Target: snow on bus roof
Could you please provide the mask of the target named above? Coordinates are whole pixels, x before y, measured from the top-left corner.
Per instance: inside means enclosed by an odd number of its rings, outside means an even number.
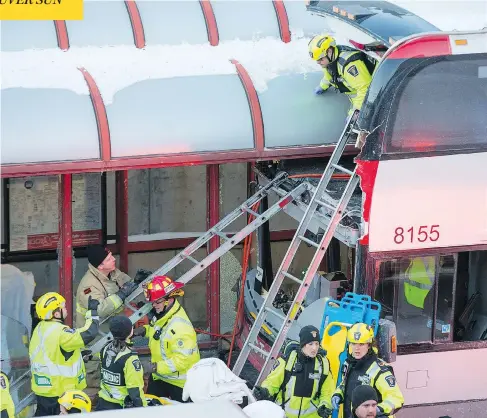
[[[147,46],[143,49],[137,49],[130,45],[95,47],[72,47],[67,52],[56,49],[30,50],[2,53],[2,89],[19,87],[26,88],[55,88],[72,90],[78,94],[89,94],[85,81],[75,68],[84,67],[95,79],[106,105],[112,103],[115,94],[126,87],[147,79],[170,78],[178,77],[235,74],[236,70],[230,60],[235,59],[242,64],[249,74],[258,92],[265,92],[269,81],[283,74],[305,74],[319,70],[318,64],[309,58],[308,51],[309,38],[301,37],[285,44],[278,38],[268,37],[253,41],[236,40],[221,42],[217,47],[206,44],[191,44]],[[345,39],[339,41],[349,44]]]

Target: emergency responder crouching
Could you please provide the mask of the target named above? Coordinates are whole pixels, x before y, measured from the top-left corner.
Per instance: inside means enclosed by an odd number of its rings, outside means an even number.
[[[41,320],[33,331],[29,349],[32,378],[32,390],[37,396],[37,408],[35,416],[58,415],[60,411],[59,398],[67,390],[83,390],[86,386],[85,367],[82,358],[81,349],[94,340],[97,334],[99,325],[99,318],[97,314],[98,301],[90,298],[88,302],[88,308],[85,325],[81,328],[73,329],[63,323],[68,316],[64,297],[54,292],[49,292],[39,298],[36,304],[36,313]]]
[[[355,388],[360,385],[370,385],[377,391],[377,397],[379,402],[377,406],[377,415],[382,415],[391,416],[403,406],[404,400],[403,396],[394,376],[392,367],[379,358],[377,356],[373,348],[373,341],[374,333],[371,327],[363,323],[356,323],[348,330],[347,339],[349,343],[349,354],[342,368],[342,380],[332,397],[333,408],[337,409],[342,402],[344,406],[344,418],[349,418],[353,417],[351,408],[352,404],[352,394]]]
[[[150,314],[153,315],[148,325],[135,329],[134,336],[148,336],[151,355],[150,375],[147,392],[160,397],[170,398],[177,401],[182,402],[182,394],[187,372],[192,366],[200,360],[200,355],[197,343],[196,333],[185,311],[175,298],[184,295],[184,284],[176,282],[166,276],[156,276],[144,289],[145,296],[148,302],[152,303],[153,309]]]
[[[345,94],[349,97],[352,105],[349,115],[353,113],[355,109],[360,110],[372,79],[372,75],[374,71],[375,65],[363,52],[346,46],[337,46],[334,37],[327,35],[317,35],[308,43],[309,53],[310,57],[317,62],[322,67],[324,74],[319,86],[315,90],[315,94],[322,94],[327,91],[332,87]]]
[[[299,333],[300,341],[300,349],[291,351],[286,357],[277,359],[272,371],[260,386],[254,387],[254,394],[257,400],[274,400],[282,406],[288,418],[328,418],[332,412],[331,407],[331,397],[335,388],[335,382],[331,373],[328,360],[320,351],[320,337],[318,329],[313,326],[304,326]]]
[[[78,390],[69,390],[57,400],[60,405],[60,415],[64,415],[76,413],[82,413],[91,412],[91,401],[89,397],[82,391]]]
[[[129,348],[129,340],[133,334],[133,326],[129,318],[122,316],[116,316],[110,320],[110,331],[114,339],[102,348],[101,353],[101,385],[99,393],[99,399],[96,407],[96,411],[147,406],[143,392],[144,384],[143,371],[141,363],[136,353]]]
[[[87,307],[89,297],[99,301],[98,313],[99,313],[101,320],[123,310],[123,301],[138,287],[136,286],[152,272],[144,270],[138,271],[134,281],[126,274],[117,269],[115,265],[115,259],[110,251],[101,245],[92,245],[87,247],[88,266],[88,270],[81,280],[77,290],[76,299],[76,318],[75,327],[82,327],[85,321],[84,317]],[[99,357],[97,356],[86,362],[87,380],[88,387],[99,389],[100,383],[100,366]],[[108,325],[102,325],[101,331],[108,332]]]
[[[1,418],[14,418],[15,414],[15,406],[9,391],[10,387],[8,377],[2,371],[0,374],[0,390],[1,412]]]

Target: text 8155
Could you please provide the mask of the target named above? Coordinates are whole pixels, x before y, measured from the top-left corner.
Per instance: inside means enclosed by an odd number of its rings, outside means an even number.
[[[416,242],[423,243],[427,241],[435,242],[439,240],[440,236],[440,225],[421,225],[423,226],[415,227],[411,226],[411,227],[407,229],[400,226],[395,228],[394,235],[394,242],[399,245],[405,242],[413,243]]]

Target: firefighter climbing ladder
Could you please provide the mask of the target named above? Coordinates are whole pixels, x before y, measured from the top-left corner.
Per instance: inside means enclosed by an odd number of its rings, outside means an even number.
[[[275,359],[281,347],[305,297],[308,289],[316,273],[338,225],[353,193],[358,184],[359,178],[355,171],[351,171],[338,164],[354,127],[354,115],[351,115],[348,120],[335,149],[318,184],[279,269],[250,331],[232,371],[237,375],[240,374],[252,350],[263,355],[266,359],[255,384],[260,384],[263,379],[270,371],[272,365],[271,360]],[[283,323],[269,353],[256,345],[258,335],[268,313],[275,315],[282,319]],[[283,282],[285,277],[299,284],[299,289],[286,316],[280,314],[272,309],[275,298]],[[319,205],[331,210],[332,214],[325,232],[319,244],[305,237],[306,232]],[[302,280],[292,275],[288,271],[301,243],[304,243],[316,248],[313,258]],[[325,193],[335,170],[349,174],[350,178],[336,206],[324,202],[322,197]]]
[[[135,323],[148,313],[152,308],[151,303],[147,303],[137,310],[129,303],[143,293],[143,286],[157,276],[167,274],[184,260],[188,260],[195,264],[190,270],[180,277],[177,281],[183,283],[188,282],[250,234],[306,191],[309,187],[303,182],[267,210],[261,214],[254,212],[251,208],[260,201],[274,188],[287,179],[287,173],[280,173],[275,179],[263,187],[236,209],[221,220],[212,228],[144,280],[134,292],[125,299],[124,304],[135,312],[130,317],[131,322]],[[230,238],[222,231],[242,215],[247,213],[254,215],[254,220],[234,235]],[[201,261],[197,260],[190,255],[202,247],[215,236],[219,236],[223,243],[214,251]],[[99,352],[104,345],[112,339],[110,334],[100,333],[104,336],[88,348],[94,353]],[[101,323],[106,321],[110,318],[105,318]]]

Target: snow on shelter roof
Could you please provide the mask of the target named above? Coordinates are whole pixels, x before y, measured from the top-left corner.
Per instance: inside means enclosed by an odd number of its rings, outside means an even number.
[[[325,20],[307,13],[302,2],[283,2],[288,25],[283,24],[282,10],[270,1],[211,1],[217,30],[212,30],[211,13],[197,1],[138,1],[135,13],[132,1],[87,1],[84,21],[52,22],[2,22],[2,105],[1,109],[2,171],[3,176],[44,172],[47,163],[50,172],[77,171],[96,171],[100,169],[132,167],[149,161],[153,165],[242,160],[303,153],[315,153],[336,142],[350,102],[344,95],[332,95],[325,101],[311,94],[321,77],[320,68],[308,57],[307,44],[313,34],[326,31]],[[75,169],[71,162],[83,163]]]

